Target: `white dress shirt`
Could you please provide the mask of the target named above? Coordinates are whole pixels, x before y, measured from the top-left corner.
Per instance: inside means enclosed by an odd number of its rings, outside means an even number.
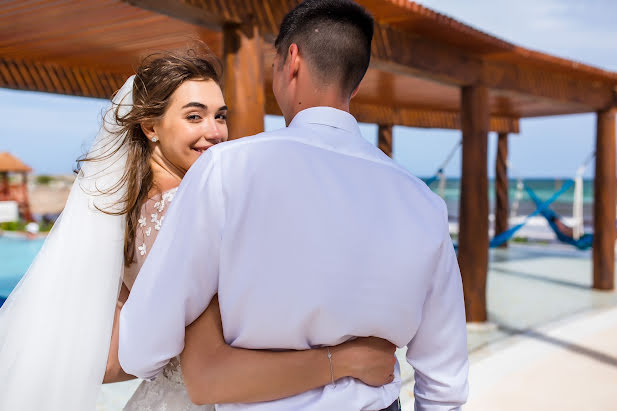
[[[378,336],[389,340],[400,347],[408,345],[407,359],[414,368],[416,410],[455,410],[466,401],[468,365],[465,318],[461,279],[449,233],[445,203],[422,183],[361,137],[356,120],[348,113],[328,107],[315,107],[299,112],[287,128],[217,145],[203,154],[186,175],[165,218],[163,226],[121,313],[119,358],[125,371],[143,378],[154,378],[184,347],[185,328],[199,316],[218,292],[225,339],[232,346],[253,349],[299,349],[335,345],[357,336]],[[229,404],[216,406],[221,410],[378,410],[388,406],[399,396],[400,376],[397,368],[394,382],[376,389],[350,378],[282,400],[252,404]]]

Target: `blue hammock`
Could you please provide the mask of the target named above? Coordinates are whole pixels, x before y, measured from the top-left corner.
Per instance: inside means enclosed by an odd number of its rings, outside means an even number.
[[[433,176],[429,178],[425,181],[425,184],[430,187],[430,185],[437,181],[444,172],[445,169],[457,151],[462,145],[462,138],[451,150],[444,161],[439,167]]]
[[[531,218],[542,213],[545,209],[550,211],[549,206],[559,198],[559,197],[573,186],[574,182],[573,180],[569,180],[556,192],[547,200],[543,202],[536,197],[536,210],[526,216],[522,222],[495,236],[490,240],[489,244],[490,248],[498,247],[510,240],[524,225],[528,223]],[[455,249],[458,249],[458,245],[454,244]]]
[[[440,169],[435,175],[429,178],[425,181],[425,184],[430,187],[431,183],[432,184],[439,179],[439,176],[442,171],[442,169]]]
[[[540,210],[540,212],[547,221],[552,230],[554,231],[558,240],[564,243],[572,245],[581,250],[585,250],[591,248],[593,244],[593,234],[587,233],[582,235],[578,240],[562,232],[555,221],[561,218],[558,214],[551,209],[547,207]],[[537,206],[541,203],[541,201],[532,189],[525,184],[525,188],[529,196]]]
[[[560,196],[571,188],[574,184],[574,180],[569,180],[556,192],[547,200],[543,202],[540,200],[536,201],[536,209],[531,213],[520,223],[497,235],[491,240],[490,245],[491,248],[500,246],[512,238],[517,231],[521,228],[533,217],[541,213],[545,210],[548,210],[551,204],[557,200]],[[524,186],[528,189],[527,185]]]

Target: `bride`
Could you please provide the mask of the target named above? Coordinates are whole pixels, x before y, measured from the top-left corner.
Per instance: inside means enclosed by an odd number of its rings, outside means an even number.
[[[81,167],[62,214],[30,268],[0,310],[0,410],[94,410],[100,384],[136,378],[123,372],[118,361],[118,315],[164,220],[165,213],[184,174],[203,152],[213,145],[227,140],[226,107],[220,85],[220,62],[208,52],[187,51],[182,53],[162,53],[146,58],[115,96],[89,153],[80,161]],[[370,337],[347,342],[333,348],[333,369],[324,349],[287,352],[274,352],[238,349],[225,344],[217,301],[213,300],[210,306],[187,330],[185,350],[152,382],[142,382],[124,410],[210,410],[213,406],[194,406],[186,392],[185,381],[196,391],[204,393],[199,402],[254,402],[278,399],[325,385],[339,378],[350,376],[376,386],[390,382],[394,361],[394,347],[387,341]]]

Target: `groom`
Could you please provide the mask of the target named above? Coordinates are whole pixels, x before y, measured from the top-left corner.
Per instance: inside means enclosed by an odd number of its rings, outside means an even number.
[[[299,349],[335,345],[358,335],[383,337],[400,347],[407,346],[407,359],[414,368],[416,410],[456,410],[466,401],[468,368],[465,318],[460,274],[448,230],[446,206],[426,186],[362,138],[356,120],[349,113],[349,104],[369,65],[374,19],[352,0],[307,0],[291,11],[283,20],[275,45],[277,49],[273,70],[273,89],[288,128],[214,146],[201,156],[184,178],[163,227],[123,309],[120,322],[120,360],[125,372],[150,379],[183,350],[185,328],[203,312],[217,292],[226,341],[233,346],[255,349]],[[376,389],[351,378],[292,397],[266,403],[220,405],[220,410],[367,410],[394,409],[401,383],[397,366],[394,382]]]

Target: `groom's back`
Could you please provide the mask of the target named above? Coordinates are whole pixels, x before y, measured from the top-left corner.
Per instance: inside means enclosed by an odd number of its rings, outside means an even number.
[[[421,321],[423,305],[447,230],[444,204],[424,184],[404,171],[361,137],[354,119],[349,114],[330,108],[319,107],[300,112],[289,128],[214,147],[220,161],[225,204],[225,216],[219,278],[219,294],[226,339],[232,345],[246,348],[303,349],[323,345],[335,345],[354,336],[376,336],[385,338],[400,346],[408,345]],[[320,389],[281,401],[280,409],[300,409],[307,400],[313,409],[380,409],[390,405],[379,402],[385,397],[397,398],[397,383],[381,388],[372,388],[350,379],[334,388]]]
[[[408,174],[361,137],[356,121],[346,112],[369,65],[374,24],[372,16],[352,0],[305,0],[284,16],[276,41],[271,88],[289,128],[212,148],[217,154],[225,208],[220,248],[218,289],[226,340],[233,345],[250,348],[297,349],[336,344],[356,336],[381,336],[400,346],[408,345],[407,360],[415,369],[415,394],[417,409],[455,409],[465,401],[467,389],[467,362],[465,318],[460,274],[449,235],[445,205],[423,183]],[[307,393],[268,404],[243,405],[235,409],[288,410],[380,410],[391,406],[399,394],[400,378],[396,369],[394,383],[376,389],[349,378]]]
[[[456,409],[466,399],[467,381],[466,328],[460,275],[448,231],[445,204],[426,187],[362,138],[355,119],[346,111],[369,65],[374,24],[372,16],[351,0],[305,0],[284,16],[276,42],[271,87],[289,128],[214,146],[193,165],[184,178],[154,246],[123,310],[125,352],[122,360],[139,376],[153,377],[166,363],[150,359],[169,358],[182,352],[184,329],[205,309],[214,294],[218,292],[225,337],[233,346],[270,349],[301,349],[323,345],[333,345],[357,336],[381,336],[400,346],[408,345],[407,358],[415,371],[415,397],[418,409]],[[380,410],[390,406],[399,395],[400,379],[396,369],[394,383],[381,387],[369,387],[351,378],[293,397],[265,404],[220,405],[218,409],[283,410]],[[159,320],[156,328],[138,320],[145,314]],[[132,334],[148,344],[149,351],[130,343]],[[152,309],[168,294],[166,308]],[[155,332],[165,328],[165,337]]]

